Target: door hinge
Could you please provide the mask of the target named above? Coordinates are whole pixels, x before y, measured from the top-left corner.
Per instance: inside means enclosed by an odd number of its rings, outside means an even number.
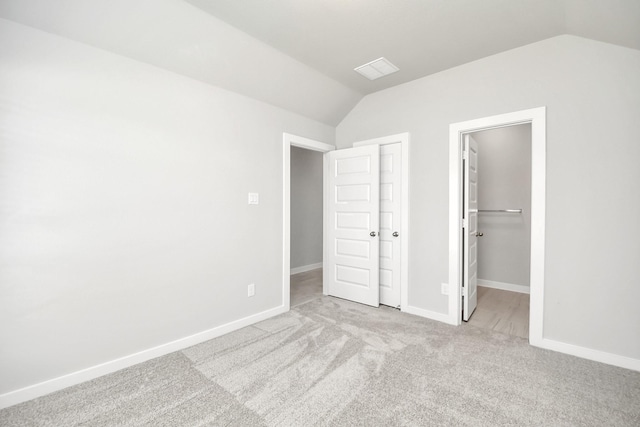
[[[468,158],[468,151],[464,150],[462,152],[462,158],[463,160],[467,160]]]
[[[467,219],[463,218],[462,221],[462,227],[466,229],[468,225],[468,223]]]
[[[467,295],[466,287],[462,286],[461,289],[461,295],[464,297],[468,296]]]

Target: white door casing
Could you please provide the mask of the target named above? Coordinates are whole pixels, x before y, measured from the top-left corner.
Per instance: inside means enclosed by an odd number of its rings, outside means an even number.
[[[402,152],[401,143],[395,143],[380,146],[380,274],[380,303],[392,307],[400,307],[401,299],[401,251],[403,235],[401,234],[402,226],[402,203],[401,199],[402,191],[401,173],[402,163],[401,156]]]
[[[477,256],[477,247],[478,231],[477,227],[478,205],[478,174],[477,165],[478,145],[471,135],[465,135],[464,145],[465,144],[463,159],[465,179],[464,184],[463,219],[464,258],[463,273],[463,291],[462,295],[463,301],[463,320],[468,321],[473,313],[477,305],[477,271],[478,267]]]
[[[531,193],[531,235],[530,310],[529,341],[531,345],[549,348],[543,333],[545,254],[546,156],[546,107],[540,107],[531,109],[513,112],[450,124],[449,133],[449,301],[448,316],[442,320],[453,325],[460,325],[462,318],[461,293],[463,248],[460,222],[462,207],[462,169],[461,152],[463,148],[461,142],[465,134],[500,127],[531,123],[532,128]]]
[[[327,264],[324,274],[327,281],[329,295],[377,307],[379,303],[379,228],[380,206],[379,164],[380,160],[379,147],[375,145],[334,151],[324,154],[328,164],[328,195]]]

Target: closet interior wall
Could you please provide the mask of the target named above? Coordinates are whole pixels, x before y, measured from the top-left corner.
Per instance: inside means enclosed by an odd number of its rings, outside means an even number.
[[[497,285],[528,293],[530,270],[531,238],[531,124],[502,127],[474,133],[473,137],[478,143],[478,198],[479,202],[478,229],[483,235],[478,242],[478,284],[488,286]],[[492,210],[505,210],[508,212],[485,212]]]

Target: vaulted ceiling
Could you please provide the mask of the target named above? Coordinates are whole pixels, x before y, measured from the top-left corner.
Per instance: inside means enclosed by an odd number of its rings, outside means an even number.
[[[494,54],[562,34],[571,34],[640,49],[640,1],[636,0],[335,0],[313,1],[287,0],[187,0],[194,5],[363,94],[374,92]],[[399,72],[372,82],[355,73],[353,68],[383,56],[400,68]]]
[[[137,60],[251,97],[335,126],[364,95],[488,56],[562,34],[572,34],[640,50],[640,0],[266,0],[1,0],[0,17]],[[353,68],[383,56],[399,67],[400,71],[371,82],[354,72]]]

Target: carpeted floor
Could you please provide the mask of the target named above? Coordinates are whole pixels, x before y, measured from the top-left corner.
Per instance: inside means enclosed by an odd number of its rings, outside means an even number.
[[[453,327],[406,314],[384,307],[376,309],[333,298],[325,297],[294,307],[290,312],[210,341],[29,402],[0,411],[0,426],[96,426],[111,425],[188,426],[306,426],[321,425],[354,426],[401,425],[424,426],[640,426],[640,373],[530,347],[524,339],[473,327]]]
[[[322,278],[323,270],[321,268],[305,272],[296,274],[290,276],[290,306],[293,307],[310,301],[322,297],[323,283],[322,284],[323,276]]]

